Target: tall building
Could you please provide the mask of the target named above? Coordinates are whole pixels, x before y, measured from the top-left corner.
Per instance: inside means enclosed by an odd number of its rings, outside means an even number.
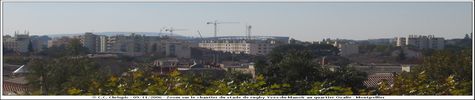
[[[107,46],[108,41],[108,37],[106,36],[99,36],[99,47],[98,45],[99,49],[99,50],[96,51],[100,52],[107,52],[108,44]]]
[[[288,42],[288,36],[286,40],[284,39],[275,39],[271,37],[264,38],[258,39],[257,38],[251,39],[245,39],[245,37],[241,38],[238,37],[234,38],[224,38],[212,39],[204,40],[199,43],[199,47],[210,49],[216,51],[228,52],[236,54],[244,53],[242,54],[261,55],[265,55],[271,52],[273,48],[279,46],[277,45],[287,44]]]
[[[420,49],[443,49],[445,45],[445,41],[444,38],[439,37],[435,37],[434,35],[423,36],[419,35],[410,35],[407,37],[396,37],[396,46],[413,46]]]
[[[44,49],[48,48],[48,41],[51,39],[47,36],[31,36],[30,38],[32,45],[32,47],[35,52],[39,52],[44,50]]]
[[[13,37],[6,35],[8,36],[3,36],[3,45],[5,49],[10,49],[14,51],[23,53],[28,52],[29,52],[28,48],[31,42],[30,40],[29,33],[30,32],[25,32],[24,34],[20,34],[17,32],[15,32],[15,36]]]
[[[100,43],[99,38],[100,40],[99,36],[94,34],[90,32],[86,32],[85,34],[79,37],[81,42],[82,42],[83,46],[89,49],[89,51],[94,52],[98,52],[101,50],[99,50],[100,45],[99,41]]]

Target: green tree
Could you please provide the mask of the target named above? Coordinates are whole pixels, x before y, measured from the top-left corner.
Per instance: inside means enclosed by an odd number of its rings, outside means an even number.
[[[386,82],[382,82],[378,90],[380,94],[403,95],[472,95],[471,87],[472,89],[472,72],[471,49],[467,49],[460,52],[439,51],[430,56],[423,60],[425,61],[420,66],[416,66],[416,68],[409,73],[402,73],[394,77],[394,83],[391,85]]]
[[[28,70],[32,73],[28,75],[29,82],[35,87],[42,87],[42,94],[61,94],[66,93],[69,88],[74,88],[78,89],[83,90],[87,89],[89,84],[97,80],[101,80],[107,75],[102,75],[99,68],[98,64],[91,60],[83,58],[70,58],[65,57],[61,58],[48,60],[33,60],[27,65],[31,68]]]
[[[333,85],[337,86],[346,87],[351,87],[353,93],[358,93],[359,91],[359,90],[367,88],[366,87],[363,83],[367,78],[367,74],[364,72],[357,71],[356,69],[350,67],[342,66],[342,67],[335,69],[336,70],[332,72],[327,75],[328,76],[327,81],[331,81]]]
[[[83,55],[89,53],[89,49],[83,46],[79,39],[73,39],[68,43],[70,44],[66,46],[66,49],[67,53],[65,53],[69,56],[74,56]]]
[[[326,82],[316,82],[311,85],[313,87],[309,90],[305,92],[308,94],[313,95],[352,95],[353,93],[350,87],[344,87],[336,86],[332,86],[332,83],[328,82],[324,81]]]
[[[28,44],[28,48],[27,48],[29,53],[35,52],[34,51],[33,45],[31,41],[31,39]]]
[[[398,61],[402,61],[406,59],[406,54],[405,54],[403,49],[398,50],[400,51],[398,55],[398,59],[397,57]]]

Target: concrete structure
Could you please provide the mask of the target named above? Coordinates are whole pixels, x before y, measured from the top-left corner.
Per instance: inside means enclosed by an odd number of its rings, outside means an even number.
[[[236,54],[244,53],[242,54],[261,55],[265,55],[271,52],[273,48],[283,44],[287,44],[288,42],[289,41],[282,38],[262,37],[261,38],[255,37],[251,39],[247,39],[250,37],[231,37],[233,38],[227,37],[221,37],[213,39],[208,39],[204,40],[199,43],[199,47],[204,48],[210,49],[216,51],[228,52]]]
[[[397,37],[395,38],[396,42],[396,46],[413,46],[419,49],[443,49],[445,45],[445,41],[444,38],[438,37],[434,37],[434,35],[425,36],[415,35],[410,35],[407,37]]]
[[[89,32],[84,33],[86,34],[80,36],[80,40],[84,47],[88,48],[90,52],[98,52],[100,51],[100,47],[99,49],[100,45],[99,36]]]
[[[191,49],[189,45],[185,43],[177,42],[168,42],[166,43],[165,54],[167,56],[173,57],[186,58],[191,58]]]
[[[43,51],[44,49],[48,48],[48,41],[51,39],[47,36],[31,36],[30,38],[32,45],[34,51],[37,52]]]
[[[107,36],[99,36],[99,43],[98,41],[99,47],[98,45],[99,49],[98,52],[107,52],[108,46],[107,47],[108,41],[107,42],[108,38]]]
[[[17,32],[15,32],[15,36],[13,37],[6,35],[8,36],[3,36],[3,44],[4,48],[13,50],[14,51],[24,53],[29,51],[28,48],[29,44],[30,46],[31,40],[30,42],[29,32],[25,32],[24,34],[20,34]]]
[[[248,74],[252,76],[252,78],[256,78],[255,66],[254,63],[246,63],[238,62],[226,61],[228,62],[224,62],[220,64],[220,67],[226,71],[229,72],[235,71],[238,72],[245,74]]]
[[[96,35],[92,33],[85,33],[84,35],[80,36],[80,38],[84,46],[96,53],[115,53],[127,55],[132,56],[140,56],[146,54],[155,54],[172,57],[185,58],[191,58],[191,54],[190,45],[188,42],[182,41],[164,36],[148,36],[135,34],[133,33],[128,36],[123,35],[109,36],[100,35]]]

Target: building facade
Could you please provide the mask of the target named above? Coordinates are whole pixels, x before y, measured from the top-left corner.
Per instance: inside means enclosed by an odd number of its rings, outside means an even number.
[[[100,50],[100,40],[99,36],[89,32],[87,32],[83,35],[79,36],[80,40],[84,47],[88,48],[90,52],[99,52]]]
[[[347,57],[348,56],[355,55],[353,54],[358,54],[359,52],[359,48],[357,44],[355,43],[341,43],[335,42],[334,46],[338,48],[339,48],[339,55]]]
[[[25,32],[25,34],[19,34],[16,32],[14,36],[15,37],[7,36],[3,36],[3,45],[5,49],[9,49],[14,51],[23,53],[28,52],[29,52],[28,48],[31,42],[30,40],[29,33]]]
[[[84,46],[90,50],[96,53],[115,53],[127,55],[132,56],[139,56],[147,54],[156,54],[164,56],[172,57],[185,58],[190,58],[191,54],[190,45],[185,41],[178,40],[173,38],[158,36],[148,36],[136,34],[133,33],[127,36],[123,35],[109,36],[101,35],[97,35],[90,33],[85,33],[84,35],[80,36],[80,38]]]
[[[282,41],[275,39],[267,39],[263,40],[259,39],[251,39],[253,40],[247,39],[210,39],[208,40],[204,40],[199,43],[199,47],[204,48],[210,49],[216,51],[228,52],[236,54],[242,54],[261,55],[265,55],[271,52],[273,48],[283,44],[287,44],[288,42],[287,41],[289,40],[283,41]]]
[[[315,42],[313,43],[324,44],[328,44],[332,45],[337,48],[340,52],[339,51],[339,55],[346,57],[354,55],[359,53],[359,45],[355,42],[354,41],[342,40],[337,39],[333,40],[329,39],[325,39],[320,42]]]
[[[35,52],[39,52],[45,50],[47,47],[48,49],[48,41],[51,39],[47,36],[31,36],[30,38],[32,45],[32,47]]]
[[[424,36],[418,35],[410,35],[407,37],[396,37],[396,46],[413,46],[419,49],[444,49],[445,45],[445,39],[440,37],[436,37],[433,35]]]

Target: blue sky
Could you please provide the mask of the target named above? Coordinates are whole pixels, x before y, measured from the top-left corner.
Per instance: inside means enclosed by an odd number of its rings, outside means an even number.
[[[459,2],[459,3],[440,2],[438,3],[4,3],[3,11],[3,33],[10,34],[17,30],[21,31],[28,29],[31,34],[49,34],[80,33],[92,31],[97,32],[159,32],[162,27],[173,27],[177,29],[186,29],[186,31],[176,31],[176,34],[192,36],[198,36],[196,31],[200,30],[204,36],[213,36],[213,27],[205,23],[214,20],[232,22],[241,22],[238,24],[223,24],[219,25],[219,36],[229,36],[244,35],[245,25],[248,24],[253,26],[252,31],[253,35],[287,36],[301,40],[310,41],[315,41],[327,38],[358,39],[356,40],[380,38],[390,38],[398,36],[406,36],[411,34],[424,35],[432,35],[448,38],[461,38],[467,33],[472,33],[472,8],[470,3]]]

